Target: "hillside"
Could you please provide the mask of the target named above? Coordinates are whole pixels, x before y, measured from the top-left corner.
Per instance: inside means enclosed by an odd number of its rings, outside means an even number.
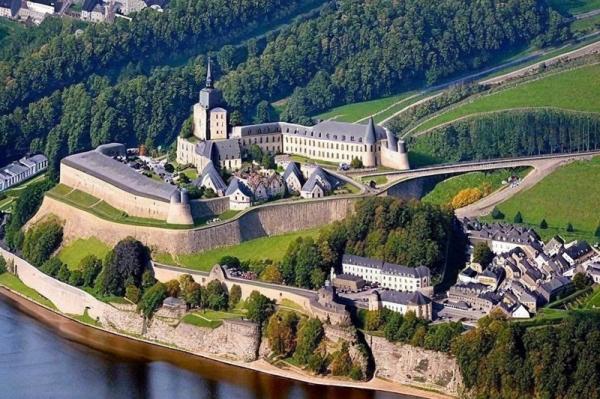
[[[519,108],[552,107],[576,111],[595,112],[600,111],[600,65],[595,64],[551,75],[491,94],[476,98],[427,120],[414,129],[413,134],[415,134],[458,119],[482,113]]]
[[[534,226],[545,240],[558,233],[569,238],[584,238],[592,242],[600,240],[593,235],[600,224],[600,208],[597,203],[600,196],[600,183],[598,179],[600,175],[600,157],[596,157],[590,161],[579,161],[562,167],[528,190],[520,193],[497,207],[505,214],[505,220],[512,222],[517,212],[521,212],[524,222]],[[549,228],[540,230],[539,226],[542,219],[547,221]],[[572,224],[575,229],[574,233],[566,232],[567,223]]]

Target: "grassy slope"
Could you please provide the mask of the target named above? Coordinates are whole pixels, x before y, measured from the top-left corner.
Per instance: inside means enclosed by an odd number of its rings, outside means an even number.
[[[479,113],[516,108],[535,107],[554,107],[572,110],[590,112],[600,112],[600,65],[591,65],[577,69],[556,74],[489,95],[478,98],[472,102],[464,104],[432,118],[421,124],[415,131],[419,132],[462,117]]]
[[[58,256],[61,261],[69,266],[69,269],[74,270],[78,269],[80,263],[83,258],[89,255],[93,255],[103,260],[110,249],[109,246],[95,237],[92,237],[87,239],[77,239],[61,249]]]
[[[197,270],[202,270],[207,271],[223,257],[227,255],[237,257],[241,260],[252,260],[270,259],[276,261],[281,260],[285,254],[290,243],[299,237],[310,236],[314,238],[318,236],[320,228],[269,237],[265,237],[247,241],[235,246],[224,247],[199,253],[180,255],[174,257],[168,254],[163,253],[155,254],[155,260],[162,263],[173,264]]]
[[[549,0],[548,3],[554,8],[562,13],[578,14],[590,11],[596,9],[600,8],[600,0]]]
[[[412,93],[405,93],[394,96],[385,97],[374,100],[349,104],[334,108],[327,112],[320,114],[314,117],[322,120],[331,119],[342,122],[356,122],[391,106],[395,103],[409,96]]]
[[[444,205],[450,203],[456,194],[464,189],[471,188],[480,188],[486,183],[490,185],[493,192],[502,186],[502,181],[514,174],[518,175],[522,177],[528,173],[530,169],[514,170],[503,169],[489,172],[474,172],[456,176],[438,183],[433,190],[423,197],[422,201],[433,204]]]
[[[41,295],[33,289],[25,285],[19,278],[12,274],[6,272],[0,275],[0,284],[33,300],[34,301],[53,309],[56,309],[55,305],[49,300]]]
[[[538,226],[542,219],[546,220],[549,226],[546,230],[535,228],[541,236],[546,239],[558,233],[568,238],[580,238],[587,239],[593,242],[598,240],[594,235],[595,230],[600,222],[600,207],[598,206],[600,195],[600,157],[596,157],[591,161],[579,161],[562,167],[530,189],[520,193],[498,206],[505,215],[507,220],[512,221],[516,212],[521,211],[525,223]],[[575,232],[570,234],[565,231],[568,222],[574,226]]]

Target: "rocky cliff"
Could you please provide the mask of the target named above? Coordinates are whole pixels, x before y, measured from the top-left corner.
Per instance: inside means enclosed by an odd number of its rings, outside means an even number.
[[[455,359],[445,353],[427,350],[411,346],[391,343],[384,338],[367,335],[366,339],[370,346],[376,367],[375,376],[403,384],[439,391],[454,396],[458,395],[462,380],[458,365]]]

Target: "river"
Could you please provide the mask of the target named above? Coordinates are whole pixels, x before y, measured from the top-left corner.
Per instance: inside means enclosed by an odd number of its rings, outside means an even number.
[[[316,386],[273,376],[146,344],[118,337],[112,337],[70,321],[63,321],[60,316],[52,316],[44,322],[52,324],[57,328],[51,328],[22,312],[22,306],[0,295],[0,397],[14,399],[70,398],[101,399],[138,398],[184,398],[239,399],[280,398],[301,399],[305,398],[382,399],[413,399],[414,397],[362,390],[325,386]],[[71,339],[86,340],[102,351],[75,342]]]

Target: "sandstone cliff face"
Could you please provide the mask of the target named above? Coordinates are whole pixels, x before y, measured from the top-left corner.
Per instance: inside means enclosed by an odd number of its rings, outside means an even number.
[[[209,354],[234,360],[249,362],[257,359],[260,343],[260,332],[257,324],[251,322],[225,320],[221,326],[214,329],[199,327],[167,319],[155,317],[147,324],[145,333],[143,329],[143,318],[133,310],[136,308],[132,306],[128,309],[121,305],[119,309],[114,308],[105,312],[100,319],[103,327],[118,332],[138,334],[144,338],[175,346],[181,349],[200,355]]]
[[[376,366],[375,375],[396,382],[439,391],[451,395],[458,395],[459,388],[462,384],[462,380],[456,360],[445,353],[427,350],[411,346],[391,343],[384,338],[367,335],[366,339],[370,345]]]

